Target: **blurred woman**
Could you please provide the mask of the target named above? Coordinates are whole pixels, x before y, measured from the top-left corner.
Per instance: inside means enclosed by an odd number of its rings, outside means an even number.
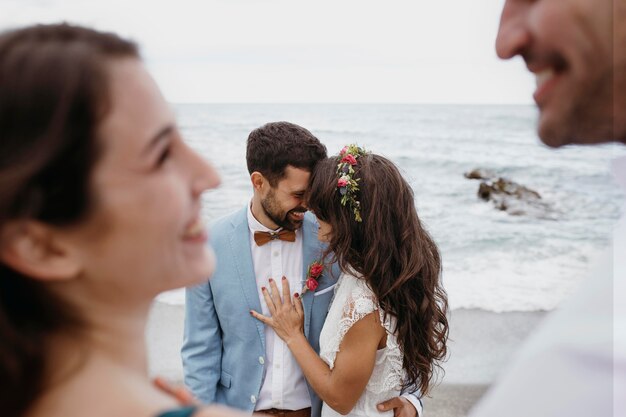
[[[4,416],[152,416],[179,407],[175,399],[154,387],[148,377],[144,332],[151,300],[160,292],[201,282],[213,272],[215,261],[200,218],[200,193],[219,184],[219,174],[183,142],[172,112],[142,64],[135,44],[108,33],[63,24],[29,27],[0,34],[0,386],[0,413]],[[196,410],[194,415],[228,415],[224,409]],[[194,408],[175,410],[174,415],[192,415]]]

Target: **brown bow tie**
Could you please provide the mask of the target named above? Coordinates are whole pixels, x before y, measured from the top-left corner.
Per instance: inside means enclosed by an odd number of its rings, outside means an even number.
[[[287,230],[284,229],[278,232],[264,232],[256,231],[254,234],[254,238],[255,242],[258,246],[262,246],[273,240],[281,240],[289,242],[294,242],[296,237],[295,231]]]

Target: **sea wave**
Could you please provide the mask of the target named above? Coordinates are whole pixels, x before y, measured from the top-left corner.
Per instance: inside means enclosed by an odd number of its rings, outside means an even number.
[[[319,137],[331,153],[336,153],[345,143],[356,142],[372,151],[387,156],[398,165],[415,191],[418,213],[440,247],[444,265],[443,279],[449,295],[452,308],[479,308],[496,312],[551,310],[574,290],[589,271],[593,258],[609,245],[609,233],[620,213],[623,197],[612,181],[608,168],[610,160],[626,153],[622,147],[607,145],[590,148],[576,146],[553,150],[541,144],[535,133],[536,110],[531,106],[401,105],[382,104],[361,105],[302,105],[258,104],[212,105],[177,105],[176,109],[184,136],[191,145],[215,164],[223,179],[221,188],[204,194],[203,201],[203,217],[208,221],[238,209],[249,201],[251,193],[245,159],[245,142],[251,130],[269,121],[288,120],[306,127]],[[465,179],[463,173],[479,167],[485,168],[537,191],[554,212],[549,216],[510,216],[477,198],[478,182]],[[178,290],[159,295],[160,302],[183,304],[184,291]]]

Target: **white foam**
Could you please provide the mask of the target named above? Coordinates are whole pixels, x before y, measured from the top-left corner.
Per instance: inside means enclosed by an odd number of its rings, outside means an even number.
[[[185,289],[177,289],[175,290],[169,291],[162,293],[157,296],[157,301],[172,305],[185,305]]]

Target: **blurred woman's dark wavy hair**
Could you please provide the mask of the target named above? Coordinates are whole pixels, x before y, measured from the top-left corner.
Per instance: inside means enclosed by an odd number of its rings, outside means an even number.
[[[447,295],[440,282],[441,260],[437,246],[421,224],[416,211],[413,191],[394,164],[384,157],[373,154],[367,154],[359,158],[355,170],[354,178],[359,178],[359,190],[355,197],[360,201],[362,222],[357,222],[349,205],[343,206],[337,185],[337,168],[341,157],[332,157],[318,163],[310,179],[310,187],[306,197],[308,207],[321,220],[331,224],[332,234],[325,257],[333,256],[343,272],[354,271],[361,274],[375,294],[384,313],[396,318],[396,335],[404,355],[403,366],[407,374],[403,388],[417,386],[423,395],[427,394],[440,361],[445,359],[447,352],[448,325],[447,316]]]
[[[0,34],[0,238],[10,222],[30,219],[57,226],[66,226],[78,223],[89,214],[93,198],[90,188],[91,172],[98,159],[99,152],[96,129],[107,113],[109,105],[107,64],[113,59],[139,56],[136,45],[114,35],[65,24],[32,26]],[[0,261],[0,395],[0,409],[4,417],[22,416],[47,386],[48,361],[46,354],[50,336],[64,332],[75,333],[83,327],[82,320],[76,312],[40,282],[23,275]]]

